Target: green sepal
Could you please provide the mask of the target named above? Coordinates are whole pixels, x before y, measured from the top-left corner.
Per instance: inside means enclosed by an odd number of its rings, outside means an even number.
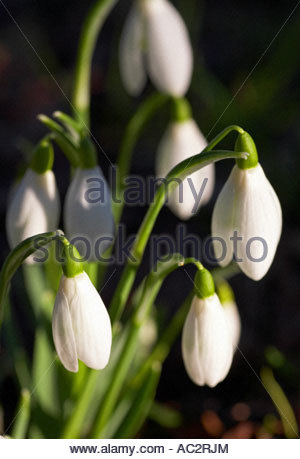
[[[48,137],[41,140],[35,149],[33,155],[32,159],[29,166],[32,170],[39,174],[43,174],[48,171],[52,169],[54,160],[54,153],[52,145]]]
[[[172,121],[178,123],[186,121],[192,118],[192,110],[190,105],[187,99],[185,98],[173,98],[172,100],[171,117]]]
[[[213,278],[211,274],[208,270],[204,269],[200,269],[202,270],[198,270],[196,274],[194,279],[195,293],[198,297],[202,299],[207,298],[215,294],[215,286]]]
[[[62,257],[62,268],[64,273],[66,277],[71,278],[76,276],[79,274],[83,273],[84,270],[83,265],[84,267],[83,261],[78,251],[75,246],[71,244],[65,239],[64,239],[61,253]]]
[[[240,169],[244,170],[252,168],[257,166],[258,162],[258,155],[257,151],[256,146],[252,138],[247,132],[242,132],[244,133],[239,134],[236,141],[235,146],[235,151],[240,152],[245,152],[250,155],[245,159],[236,159],[236,163]]]
[[[97,164],[97,152],[94,144],[88,135],[83,135],[80,140],[79,153],[80,163],[80,167],[83,169],[88,169],[93,168],[98,165]]]

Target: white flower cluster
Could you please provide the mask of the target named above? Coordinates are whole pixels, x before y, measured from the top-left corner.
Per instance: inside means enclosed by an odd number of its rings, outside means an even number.
[[[124,27],[120,47],[120,63],[122,79],[129,93],[137,96],[145,86],[147,73],[158,90],[170,94],[175,105],[175,114],[158,147],[156,163],[156,175],[163,179],[175,165],[206,149],[207,142],[191,115],[190,107],[184,97],[191,80],[193,61],[192,51],[187,31],[181,16],[168,0],[135,0]],[[253,280],[259,280],[266,274],[272,263],[281,234],[282,218],[280,203],[258,160],[255,144],[246,132],[239,135],[240,151],[249,153],[250,157],[235,165],[216,202],[212,218],[212,232],[215,254],[221,266],[226,266],[235,257],[242,271]],[[94,369],[103,369],[109,361],[112,338],[110,318],[100,296],[85,272],[82,270],[69,275],[65,272],[61,280],[53,312],[53,337],[58,356],[68,371],[78,372],[78,358]],[[197,384],[213,387],[225,378],[230,368],[234,352],[239,340],[241,324],[234,298],[229,298],[221,304],[212,280],[209,289],[203,280],[200,288],[206,293],[196,293],[184,325],[182,339],[182,350],[185,367],[191,379]],[[30,167],[14,190],[8,209],[6,223],[8,240],[12,248],[25,239],[38,234],[56,230],[59,222],[60,212],[60,201],[54,175],[50,167],[40,169],[36,166]],[[93,246],[98,239],[104,236],[108,239],[114,235],[114,221],[112,211],[110,190],[98,165],[91,167],[78,167],[74,171],[64,204],[64,224],[68,238],[86,237]],[[169,198],[168,204],[174,213],[183,220],[190,219],[199,209],[199,204],[195,207],[195,196],[204,183],[201,204],[207,203],[211,197],[214,189],[215,166],[211,164],[186,177]],[[91,191],[90,182],[101,181],[104,199],[87,199],[87,192]],[[235,247],[232,241],[235,233],[240,243]],[[102,246],[100,256],[108,246]]]

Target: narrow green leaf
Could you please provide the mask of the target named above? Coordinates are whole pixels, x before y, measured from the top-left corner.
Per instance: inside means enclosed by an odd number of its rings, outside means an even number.
[[[294,438],[299,438],[299,431],[297,422],[295,416],[294,412],[283,390],[279,384],[274,377],[273,372],[269,367],[263,367],[260,373],[261,379],[264,386],[272,400],[280,416],[282,423],[284,431],[286,437],[291,439]]]
[[[137,393],[130,410],[127,415],[122,424],[116,433],[114,438],[134,438],[145,420],[150,410],[155,395],[161,372],[161,363],[157,362],[153,362],[152,366],[147,374],[143,383]]]
[[[26,438],[30,417],[30,405],[31,399],[29,391],[27,389],[23,389],[21,393],[20,400],[17,410],[16,416],[12,433],[12,437],[16,439],[22,439]]]

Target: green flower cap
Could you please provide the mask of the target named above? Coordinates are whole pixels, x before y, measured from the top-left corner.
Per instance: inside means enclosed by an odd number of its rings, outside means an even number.
[[[71,278],[76,276],[84,271],[83,267],[84,265],[81,257],[76,247],[71,244],[65,238],[63,241],[63,245],[61,254],[63,259],[62,266],[65,276]]]
[[[187,99],[185,98],[174,98],[172,99],[171,120],[174,122],[183,122],[188,120],[192,118],[192,110],[190,105]]]
[[[54,160],[54,153],[53,149],[52,144],[48,138],[43,138],[39,143],[35,149],[33,155],[32,159],[29,166],[32,170],[39,174],[43,174],[48,171],[52,169]]]
[[[87,169],[94,168],[97,164],[97,152],[94,144],[88,135],[85,135],[81,137],[79,149],[80,165],[81,169]]]
[[[194,279],[195,291],[195,293],[198,297],[202,299],[207,298],[215,294],[215,286],[213,278],[211,274],[208,270],[204,269],[202,269],[198,271],[197,272]]]
[[[246,132],[239,134],[235,144],[235,151],[240,152],[245,152],[250,155],[245,159],[236,159],[236,163],[240,169],[249,169],[257,166],[258,162],[258,155],[257,151],[256,146],[251,136]]]

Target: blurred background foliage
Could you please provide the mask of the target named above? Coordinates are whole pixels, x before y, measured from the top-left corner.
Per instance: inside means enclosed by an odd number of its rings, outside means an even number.
[[[195,64],[193,80],[188,95],[196,121],[209,140],[229,124],[239,124],[254,137],[264,169],[281,201],[284,220],[283,234],[273,266],[261,282],[255,283],[241,274],[232,281],[242,320],[241,352],[237,351],[232,368],[226,380],[214,389],[196,387],[188,378],[184,369],[178,340],[164,366],[157,394],[158,403],[153,406],[149,419],[140,433],[142,437],[212,437],[263,438],[284,436],[285,425],[259,379],[260,372],[265,385],[274,389],[274,375],[293,407],[298,423],[300,418],[299,384],[300,372],[300,288],[299,275],[300,253],[299,200],[300,192],[300,128],[300,54],[298,45],[300,41],[300,6],[284,25],[297,1],[233,1],[173,0],[186,22],[193,42]],[[8,252],[5,230],[5,209],[13,179],[24,168],[33,144],[45,133],[44,127],[35,119],[40,112],[50,115],[56,109],[70,111],[65,95],[70,96],[79,32],[88,4],[79,0],[65,1],[10,0],[6,5],[31,44],[27,41],[5,9],[0,4],[0,158],[0,257],[2,262]],[[118,66],[118,45],[120,34],[130,3],[124,0],[116,7],[104,26],[95,54],[92,79],[92,132],[113,163],[116,159],[120,141],[127,123],[143,98],[154,90],[149,83],[143,95],[137,99],[130,98],[122,87]],[[143,176],[154,174],[154,161],[156,148],[168,122],[169,112],[164,109],[147,127],[135,150],[131,173]],[[18,329],[27,348],[32,350],[33,330],[32,320],[20,275],[15,278],[12,291],[13,305],[9,325]],[[0,376],[1,402],[5,425],[10,424],[16,410],[19,396],[8,346],[3,348],[0,358],[4,369]],[[175,272],[162,288],[157,304],[160,315],[166,316],[176,310],[192,288],[191,279],[183,272]],[[210,220],[214,202],[232,166],[229,161],[217,165],[217,180],[213,200],[187,223],[187,231],[205,237],[210,233]],[[69,168],[64,156],[58,153],[54,164],[61,195],[65,194],[69,179]],[[178,221],[168,209],[164,209],[155,227],[155,234],[168,233],[174,236]],[[145,212],[145,207],[126,208],[123,218],[128,234],[135,233]],[[101,293],[105,303],[111,298],[121,268],[117,266],[117,271]],[[99,150],[100,164],[106,175],[110,164]],[[141,268],[140,279],[149,269],[149,251]],[[233,138],[228,138],[223,146],[232,146]]]

